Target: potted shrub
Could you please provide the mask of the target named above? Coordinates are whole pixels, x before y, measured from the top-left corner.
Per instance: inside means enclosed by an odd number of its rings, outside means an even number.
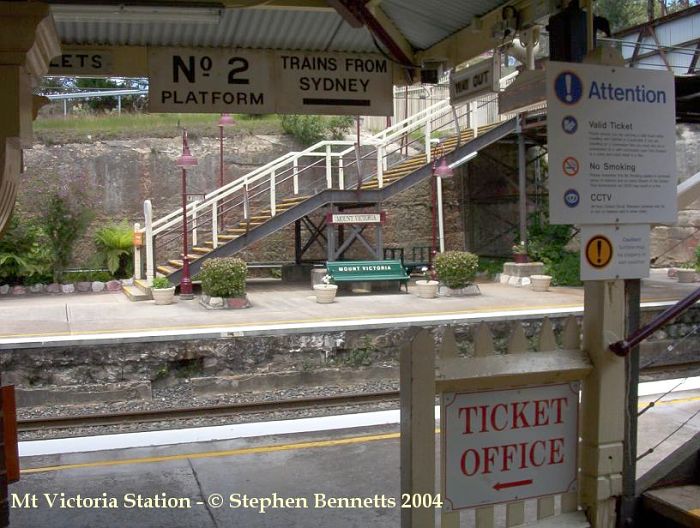
[[[313,286],[314,291],[317,303],[326,304],[333,303],[337,292],[338,286],[332,283],[332,277],[327,274],[321,279],[322,282]]]
[[[430,275],[428,273],[429,269],[428,267],[424,267],[421,269],[423,278],[416,281],[417,296],[421,298],[433,298],[437,297],[438,291],[439,281],[431,279]]]
[[[536,274],[530,276],[531,286],[531,290],[538,292],[544,292],[548,291],[552,281],[552,277],[548,275],[540,275]]]
[[[453,251],[448,251],[435,256],[435,268],[439,281],[451,290],[458,290],[454,293],[459,293],[473,282],[478,268],[478,256],[469,252]]]
[[[515,263],[525,263],[529,262],[528,253],[527,247],[524,241],[521,241],[517,244],[513,245],[512,249],[513,257]]]
[[[210,308],[245,308],[250,306],[246,293],[247,264],[241,258],[227,257],[225,258],[212,258],[203,264],[198,276],[201,281],[202,295],[200,302]]]
[[[679,283],[692,283],[696,281],[696,264],[693,262],[684,264],[676,270],[676,275]]]
[[[156,305],[166,305],[174,303],[175,286],[165,277],[159,276],[154,278],[151,287],[152,295]]]

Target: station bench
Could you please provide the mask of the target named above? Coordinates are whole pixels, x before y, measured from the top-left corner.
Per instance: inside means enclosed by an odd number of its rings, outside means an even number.
[[[334,283],[349,282],[399,281],[408,290],[408,284],[409,278],[403,265],[400,260],[384,260],[380,261],[347,261],[327,262],[326,267],[328,275],[332,277]]]

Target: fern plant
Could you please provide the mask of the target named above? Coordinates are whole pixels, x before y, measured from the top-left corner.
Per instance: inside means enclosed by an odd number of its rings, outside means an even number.
[[[109,225],[100,228],[95,232],[94,239],[101,265],[105,265],[111,274],[118,278],[125,278],[131,275],[133,248],[133,237],[132,230],[126,221],[121,223]]]

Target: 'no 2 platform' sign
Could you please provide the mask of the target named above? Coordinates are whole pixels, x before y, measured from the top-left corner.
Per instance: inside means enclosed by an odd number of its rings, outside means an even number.
[[[577,478],[578,412],[578,384],[562,384],[472,393],[443,393],[442,399],[446,420],[442,437],[444,464],[445,510],[457,510],[567,492],[575,490]]]

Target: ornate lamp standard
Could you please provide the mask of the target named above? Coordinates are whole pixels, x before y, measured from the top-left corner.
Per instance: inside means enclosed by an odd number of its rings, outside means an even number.
[[[186,172],[188,167],[196,166],[198,162],[196,158],[191,154],[189,149],[186,129],[183,129],[183,149],[182,154],[176,161],[176,165],[182,168],[182,212],[183,258],[183,264],[180,285],[180,299],[187,300],[193,299],[192,281],[190,276],[188,250],[188,231],[187,208],[187,176]]]
[[[219,127],[220,151],[220,161],[219,184],[219,188],[224,187],[224,147],[223,149],[224,141],[224,127],[235,125],[235,122],[231,115],[226,113],[222,113],[218,121],[217,126]],[[219,219],[218,223],[222,229],[224,228],[223,204],[220,204],[218,213]]]
[[[452,178],[454,174],[453,169],[447,164],[446,159],[443,157],[438,165],[437,160],[433,163],[432,174],[432,239],[430,261],[431,268],[434,268],[434,259],[438,249],[437,238],[437,231],[439,225],[439,231],[440,251],[444,251],[444,231],[442,195],[442,180],[446,178]]]

